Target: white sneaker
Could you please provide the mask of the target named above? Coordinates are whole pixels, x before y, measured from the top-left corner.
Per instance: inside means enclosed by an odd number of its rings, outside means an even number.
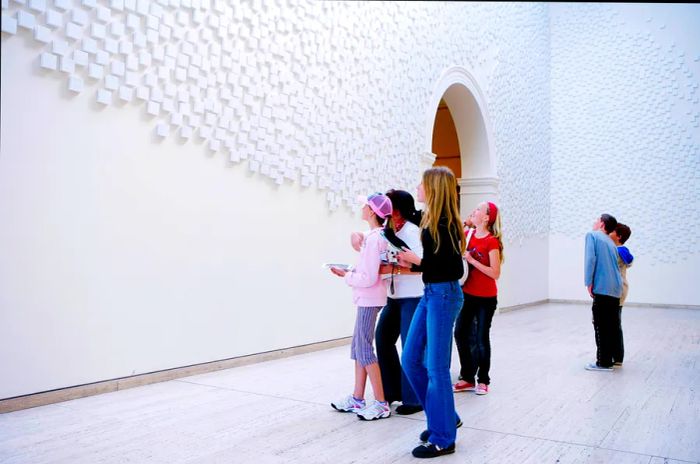
[[[595,362],[587,364],[584,368],[587,370],[596,371],[611,372],[613,371],[613,367],[606,367],[600,366]]]
[[[335,409],[342,412],[351,412],[356,413],[364,409],[366,406],[365,400],[356,400],[353,395],[349,395],[337,402],[332,402],[331,406]]]
[[[368,421],[380,419],[384,418],[388,418],[391,414],[391,410],[387,402],[383,404],[376,400],[362,410],[357,412],[359,419]]]

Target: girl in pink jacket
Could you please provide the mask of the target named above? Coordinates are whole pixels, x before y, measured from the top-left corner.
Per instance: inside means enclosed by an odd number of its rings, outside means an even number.
[[[382,255],[386,250],[386,241],[380,234],[382,223],[392,212],[391,200],[385,195],[377,193],[363,199],[362,217],[369,225],[371,230],[367,233],[362,244],[357,265],[349,271],[331,267],[331,272],[343,278],[353,291],[353,301],[357,306],[357,313],[351,348],[351,357],[355,362],[355,384],[354,393],[330,405],[335,409],[342,412],[355,412],[361,420],[375,420],[389,417],[391,413],[389,405],[385,400],[378,361],[373,348],[374,329],[377,315],[387,301],[387,293],[386,286],[379,274]],[[375,401],[367,405],[364,398],[366,382],[368,375],[374,393]]]

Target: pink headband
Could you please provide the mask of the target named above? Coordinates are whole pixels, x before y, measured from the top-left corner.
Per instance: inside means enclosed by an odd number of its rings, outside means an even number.
[[[487,203],[488,207],[488,212],[489,218],[488,225],[491,226],[495,223],[498,214],[498,210],[497,206],[493,203],[489,202]]]

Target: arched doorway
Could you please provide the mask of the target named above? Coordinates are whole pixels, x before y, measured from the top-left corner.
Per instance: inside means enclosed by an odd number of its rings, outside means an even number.
[[[450,167],[458,178],[460,194],[460,212],[464,219],[480,201],[498,201],[498,179],[496,173],[496,160],[491,127],[482,93],[474,77],[462,67],[454,67],[445,71],[435,86],[429,108],[426,154],[424,158],[425,165],[444,165]]]
[[[461,153],[456,129],[452,115],[444,99],[441,99],[436,112],[432,138],[432,152],[436,157],[433,166],[445,166],[450,168],[458,178],[461,178]]]

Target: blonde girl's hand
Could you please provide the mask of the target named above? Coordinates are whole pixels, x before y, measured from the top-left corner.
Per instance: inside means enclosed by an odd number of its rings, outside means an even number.
[[[360,232],[353,232],[351,235],[351,244],[352,248],[359,252],[364,241],[364,236],[365,235]]]
[[[335,274],[335,275],[340,277],[344,277],[347,272],[345,270],[333,267],[330,268],[331,273]]]
[[[410,267],[412,263],[418,265],[421,263],[421,259],[412,251],[408,250],[404,250],[397,253],[397,257],[399,262],[399,265],[403,267]]]

